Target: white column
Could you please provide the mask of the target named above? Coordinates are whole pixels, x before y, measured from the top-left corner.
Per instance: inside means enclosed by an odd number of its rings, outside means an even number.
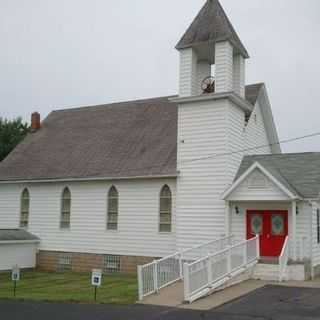
[[[225,228],[226,236],[231,236],[231,216],[230,203],[229,201],[225,201],[225,206],[226,204],[225,211]]]
[[[292,228],[291,232],[292,236],[291,242],[292,246],[292,257],[295,262],[297,259],[297,245],[296,228],[296,211],[297,205],[296,201],[292,201],[292,207],[291,211],[292,217],[292,222],[291,224]]]
[[[197,77],[197,56],[195,51],[191,48],[187,48],[180,51],[180,64],[179,87],[179,95],[182,97],[186,97],[194,95],[197,95],[197,82],[198,84]]]
[[[233,91],[233,48],[229,41],[225,41],[223,42],[219,42],[215,44],[215,69],[216,93],[220,93],[229,92]]]
[[[233,64],[233,88],[235,92],[243,98],[245,98],[245,58],[241,55],[239,54],[234,57]]]

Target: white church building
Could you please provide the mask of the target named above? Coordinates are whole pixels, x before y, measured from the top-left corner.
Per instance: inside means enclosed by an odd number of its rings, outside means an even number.
[[[136,272],[137,266],[216,239],[231,236],[238,241],[248,240],[258,235],[261,260],[274,262],[282,253],[287,252],[287,263],[303,267],[302,279],[313,276],[320,271],[320,153],[282,154],[265,83],[246,85],[246,64],[249,54],[228,19],[218,0],[208,0],[176,46],[180,56],[179,93],[175,96],[53,111],[41,123],[39,113],[32,114],[32,131],[0,165],[0,269],[10,269],[16,262],[22,267],[37,267],[43,270],[86,272],[98,267],[107,272]],[[22,254],[28,246],[29,255]]]

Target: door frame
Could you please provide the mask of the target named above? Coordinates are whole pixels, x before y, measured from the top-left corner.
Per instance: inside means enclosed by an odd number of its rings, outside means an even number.
[[[246,212],[246,239],[249,239],[255,236],[250,233],[251,229],[251,221],[249,217],[254,214],[258,214],[263,216],[263,220],[262,233],[259,237],[260,239],[260,244],[261,256],[270,257],[274,257],[279,255],[273,254],[268,255],[262,253],[262,248],[264,248],[263,252],[264,251],[268,251],[272,252],[272,248],[276,252],[277,250],[281,252],[283,246],[282,242],[284,243],[285,239],[289,234],[289,211],[284,209],[278,210],[273,210],[275,209],[269,210],[268,209],[262,210],[257,210],[248,209]],[[280,214],[285,217],[284,224],[284,235],[272,235],[272,224],[271,220],[272,216],[276,214]],[[269,239],[269,246],[267,242]],[[264,230],[267,230],[265,234]],[[278,241],[279,245],[277,245]],[[276,246],[275,245],[276,240]]]

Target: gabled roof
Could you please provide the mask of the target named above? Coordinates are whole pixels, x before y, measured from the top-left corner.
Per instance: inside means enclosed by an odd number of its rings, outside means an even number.
[[[6,242],[24,241],[37,241],[40,239],[39,238],[23,229],[0,229],[0,242]]]
[[[320,192],[320,152],[318,153],[307,153],[285,154],[258,155],[246,156],[243,159],[239,169],[235,178],[235,182],[252,166],[256,163],[258,163],[268,171],[276,179],[292,193],[297,197],[306,198],[319,198]]]
[[[199,44],[206,42],[210,42],[214,43],[229,40],[238,52],[242,54],[246,58],[250,57],[248,53],[237,34],[218,0],[208,0],[176,46],[176,49],[181,50]]]
[[[227,200],[229,200],[232,193],[235,190],[257,169],[263,173],[270,180],[289,198],[287,199],[294,199],[298,198],[298,197],[295,191],[291,189],[292,188],[285,183],[284,183],[283,179],[278,180],[280,179],[275,178],[273,169],[273,174],[264,167],[258,162],[255,162],[244,172],[238,177],[237,177],[232,185],[226,190],[222,196],[222,199]]]
[[[176,175],[177,121],[177,107],[165,97],[152,99],[57,111],[53,111],[42,124],[41,129],[34,133],[29,134],[26,138],[0,165],[0,180],[34,180],[72,178],[106,178],[169,175]]]
[[[169,176],[176,176],[177,130],[177,104],[169,101],[169,97],[157,98],[96,106],[54,111],[47,118],[39,131],[29,134],[0,165],[0,181],[51,180],[100,179]],[[257,99],[259,91],[250,88],[250,97],[252,101]]]

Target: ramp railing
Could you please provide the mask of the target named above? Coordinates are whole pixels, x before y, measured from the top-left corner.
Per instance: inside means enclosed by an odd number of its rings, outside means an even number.
[[[220,286],[252,265],[258,262],[260,257],[259,242],[259,238],[257,235],[256,237],[231,246],[220,251],[209,255],[191,263],[184,263],[184,297],[185,301],[192,303],[192,302],[208,293],[212,290]]]
[[[289,237],[287,236],[284,243],[279,259],[279,282],[281,282],[285,279],[284,278],[286,272],[289,259]]]
[[[231,245],[233,241],[233,236],[228,236],[199,245],[163,258],[142,266],[138,266],[138,276],[139,300],[141,300],[145,297],[155,293],[161,289],[183,279],[183,264],[186,262],[192,262],[208,255],[219,251]]]

